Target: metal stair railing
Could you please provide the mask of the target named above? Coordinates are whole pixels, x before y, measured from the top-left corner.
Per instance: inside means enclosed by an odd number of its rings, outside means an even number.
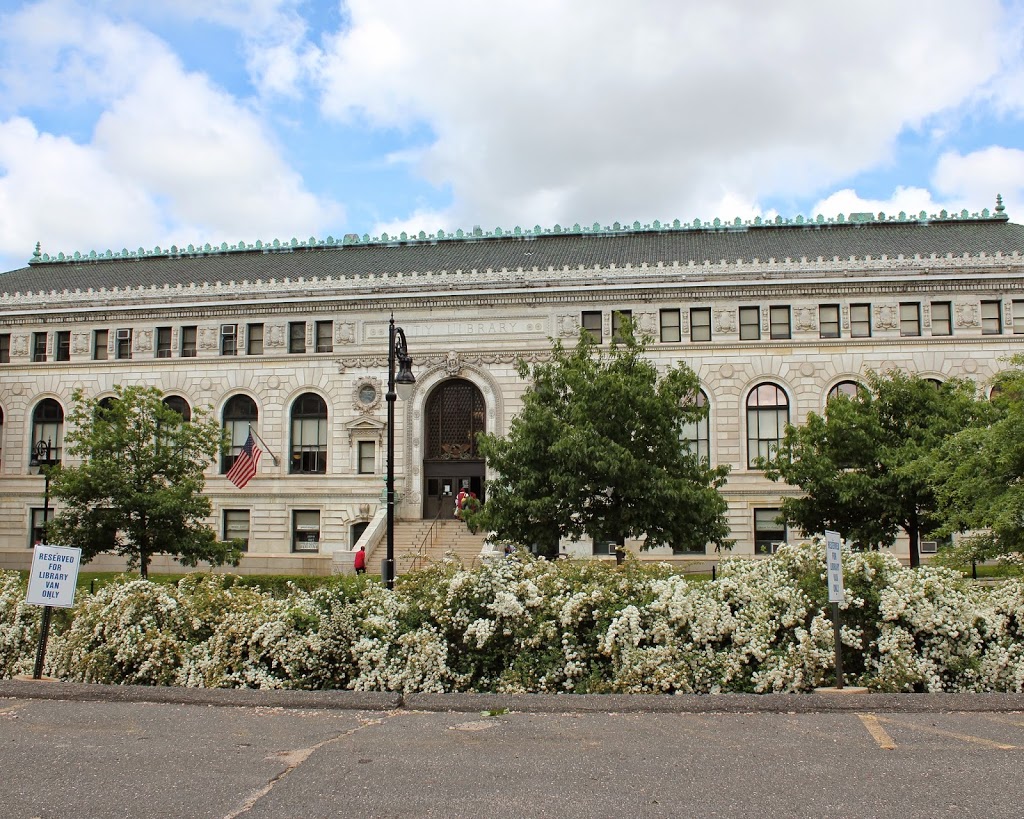
[[[409,570],[414,571],[424,567],[426,561],[426,554],[428,549],[432,549],[435,545],[441,529],[440,525],[441,510],[439,509],[425,535],[413,552],[410,568]]]

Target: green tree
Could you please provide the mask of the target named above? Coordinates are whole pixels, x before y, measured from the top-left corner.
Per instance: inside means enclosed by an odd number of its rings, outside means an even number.
[[[709,542],[719,547],[727,544],[726,503],[718,490],[725,482],[728,467],[712,468],[688,449],[679,436],[684,424],[702,418],[707,410],[697,404],[698,379],[684,363],[670,368],[660,379],[656,365],[645,357],[646,340],[637,338],[627,318],[619,336],[606,353],[584,332],[572,351],[556,340],[549,361],[532,366],[519,362],[519,377],[532,381],[523,396],[523,410],[513,419],[507,437],[481,436],[478,446],[495,475],[488,483],[486,501],[473,523],[495,532],[500,538],[537,546],[542,554],[556,555],[559,538],[588,535],[596,541],[623,542],[624,538],[646,536],[644,548],[662,545],[703,550]]]
[[[942,534],[972,531],[949,556],[973,562],[1024,550],[1024,355],[1013,358],[1013,368],[999,374],[993,381],[992,401],[983,403],[988,409],[987,423],[970,427],[949,438],[938,452],[934,481],[936,494],[943,507]]]
[[[218,423],[199,407],[193,410],[191,422],[184,422],[178,412],[164,403],[160,389],[130,386],[116,388],[115,397],[99,402],[76,391],[66,440],[66,451],[83,462],[54,471],[51,493],[62,502],[61,509],[48,528],[51,542],[81,548],[84,562],[105,551],[126,557],[129,568],[137,568],[145,579],[153,554],[168,553],[185,566],[195,566],[201,560],[217,565],[238,563],[240,554],[235,544],[218,542],[214,532],[203,521],[211,512],[211,502],[204,494],[204,470],[221,451],[223,435]]]
[[[939,527],[939,506],[932,482],[936,451],[948,437],[975,423],[981,408],[973,381],[952,379],[942,383],[892,370],[884,374],[868,373],[868,386],[853,396],[838,396],[829,400],[823,415],[810,412],[804,425],[788,427],[776,457],[762,464],[768,477],[803,489],[804,496],[782,500],[782,514],[786,521],[811,534],[832,529],[865,549],[892,545],[901,530],[910,538],[910,566],[920,565],[919,539]]]

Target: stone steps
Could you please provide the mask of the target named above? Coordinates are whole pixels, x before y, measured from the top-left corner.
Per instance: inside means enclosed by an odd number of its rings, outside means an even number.
[[[411,521],[395,522],[395,549],[396,571],[400,574],[420,569],[440,560],[448,553],[452,553],[467,567],[479,564],[480,554],[485,538],[484,534],[472,534],[463,522],[455,520],[440,520],[435,521]]]

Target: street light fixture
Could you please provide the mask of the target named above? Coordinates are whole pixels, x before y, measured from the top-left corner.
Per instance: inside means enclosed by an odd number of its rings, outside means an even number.
[[[394,443],[395,401],[399,397],[406,401],[411,395],[416,381],[412,371],[412,360],[408,353],[406,337],[402,328],[396,327],[392,313],[389,326],[388,377],[388,389],[385,397],[387,404],[387,458],[386,481],[387,525],[386,557],[382,567],[382,574],[386,587],[393,590],[395,575],[394,540],[394,508],[395,504],[394,481]],[[399,370],[396,377],[395,367],[397,359]]]

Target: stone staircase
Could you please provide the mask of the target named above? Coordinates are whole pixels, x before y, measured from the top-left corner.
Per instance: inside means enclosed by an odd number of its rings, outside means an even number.
[[[395,549],[396,571],[399,575],[429,566],[451,552],[467,567],[479,565],[481,549],[485,539],[485,534],[472,534],[461,520],[432,520],[400,521],[395,524]]]

